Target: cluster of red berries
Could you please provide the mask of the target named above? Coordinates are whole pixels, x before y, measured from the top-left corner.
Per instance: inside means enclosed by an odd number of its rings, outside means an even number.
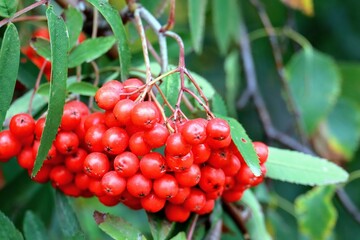
[[[171,221],[184,222],[189,218],[191,212],[206,214],[212,211],[216,200],[221,196],[224,201],[231,202],[239,200],[246,189],[261,183],[266,170],[264,166],[268,153],[267,145],[259,142],[253,142],[260,161],[262,173],[261,177],[256,177],[247,166],[232,140],[228,123],[224,120],[217,118],[209,119],[194,119],[170,124],[175,131],[170,131],[156,104],[151,101],[136,101],[143,84],[139,79],[131,78],[122,83],[114,80],[106,83],[98,90],[95,96],[96,104],[106,111],[90,113],[86,105],[78,101],[72,101],[65,104],[61,124],[56,137],[43,165],[33,180],[42,183],[50,180],[53,186],[68,195],[76,197],[85,197],[96,196],[104,205],[113,206],[120,202],[133,209],[144,209],[150,212],[157,212],[163,209],[167,218]],[[20,166],[28,170],[30,174],[33,167],[44,125],[45,119],[41,118],[36,121],[28,114],[17,114],[10,120],[10,129],[0,132],[0,161],[6,161],[16,155]]]

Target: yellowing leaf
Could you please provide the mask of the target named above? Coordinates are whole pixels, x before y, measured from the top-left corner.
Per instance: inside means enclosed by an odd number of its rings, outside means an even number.
[[[281,0],[283,3],[291,8],[302,11],[305,15],[311,16],[315,15],[314,14],[313,0]]]

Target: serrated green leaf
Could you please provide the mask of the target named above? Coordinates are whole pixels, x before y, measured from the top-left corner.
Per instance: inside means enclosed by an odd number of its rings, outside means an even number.
[[[225,103],[222,97],[217,93],[216,93],[211,100],[211,104],[210,104],[212,112],[215,114],[219,114],[224,116],[228,115],[227,109],[227,105]]]
[[[333,59],[329,56],[319,52],[311,48],[306,48],[293,56],[286,68],[288,76],[287,75],[292,96],[294,97],[295,103],[300,112],[306,132],[311,135],[316,129],[320,121],[326,117],[334,105],[337,98],[340,92],[340,73]]]
[[[358,147],[360,139],[360,107],[351,101],[341,97],[333,108],[328,117],[320,126],[313,138],[314,147],[320,155],[330,159],[334,161],[351,160],[355,153]]]
[[[18,98],[13,102],[8,110],[6,115],[6,119],[8,119],[15,115],[15,114],[27,112],[29,105],[30,100],[34,90],[30,90],[23,95],[19,98]],[[32,106],[32,116],[34,116],[39,113],[39,111],[45,107],[47,103],[46,98],[38,94],[35,94],[33,99]]]
[[[137,229],[123,219],[123,218],[115,216],[110,214],[106,214],[96,211],[94,213],[94,217],[96,222],[101,230],[102,230],[115,240],[125,240],[129,239],[140,240],[144,240],[146,239],[144,235]]]
[[[30,44],[31,46],[37,53],[48,61],[52,60],[51,59],[51,55],[50,44],[49,40],[39,37],[40,38],[35,38],[31,39]]]
[[[117,40],[117,46],[119,55],[119,59],[121,72],[121,80],[123,81],[127,79],[129,71],[130,65],[130,60],[131,56],[127,38],[124,26],[117,10],[112,7],[107,1],[103,0],[88,0],[88,2],[98,9],[98,10],[103,16],[109,24]]]
[[[240,89],[240,65],[241,67],[239,60],[238,51],[233,51],[226,57],[224,67],[226,76],[225,80],[226,94],[226,98],[225,98],[229,111],[230,115],[234,117],[236,116],[236,105],[237,99],[239,95]]]
[[[75,239],[85,239],[85,236],[80,226],[79,222],[75,213],[71,205],[70,205],[68,197],[59,191],[55,191],[55,196],[56,210],[58,221],[60,224],[61,222],[60,226],[61,230],[65,237]]]
[[[24,219],[23,228],[25,239],[30,240],[34,239],[39,240],[46,240],[50,237],[47,234],[46,228],[44,224],[40,218],[31,211],[26,211]]]
[[[0,2],[0,16],[3,17],[8,18],[10,17],[16,12],[18,4],[18,0],[3,0],[1,1]]]
[[[78,41],[79,36],[82,30],[83,24],[83,17],[81,13],[77,9],[70,6],[71,7],[67,8],[64,12],[65,16],[65,22],[68,30],[69,36],[69,49],[70,49],[74,46],[75,46]]]
[[[0,211],[0,239],[13,240],[18,240],[23,239],[23,237],[19,230],[16,229],[14,225],[11,221],[4,213]]]
[[[237,18],[236,13],[237,15],[237,7],[236,0],[229,0],[225,1],[221,0],[212,0],[212,14],[213,26],[216,40],[220,50],[220,52],[224,55],[227,51],[229,47],[231,38],[234,32],[238,32],[238,29],[234,29],[232,22]]]
[[[15,26],[11,22],[7,27],[3,38],[0,53],[0,129],[1,131],[6,114],[12,100],[13,94],[18,73],[20,56],[20,42],[17,30]]]
[[[251,211],[251,216],[245,223],[247,230],[248,228],[249,234],[251,239],[258,240],[269,240],[272,238],[269,234],[266,229],[264,215],[260,204],[253,193],[252,194],[251,190],[246,190],[243,195],[241,199],[241,203],[247,206]]]
[[[190,30],[192,41],[193,46],[196,53],[201,53],[202,51],[204,34],[205,30],[205,13],[207,2],[207,0],[199,0],[195,1],[191,0],[188,0],[188,13],[190,28]]]
[[[78,94],[85,96],[95,96],[95,94],[98,89],[99,88],[89,83],[85,82],[75,82],[71,84],[70,84],[67,89],[68,91],[73,93]]]
[[[309,191],[305,194],[298,197],[295,201],[295,210],[299,226],[300,232],[311,239],[322,240],[328,239],[331,234],[336,222],[337,216],[337,212],[335,207],[332,202],[332,199],[336,189],[336,187],[332,185],[333,186],[317,187]]]
[[[177,101],[178,96],[180,89],[180,78],[179,73],[175,73],[171,75],[170,75],[163,79],[163,83],[160,85],[160,89],[161,89],[164,95],[170,104],[170,105],[174,107]],[[157,99],[161,105],[163,105],[165,111],[165,115],[167,116],[171,116],[173,114],[168,106],[164,104],[164,99],[160,96],[162,95],[158,94]]]
[[[260,176],[261,174],[260,166],[259,162],[258,157],[254,148],[251,140],[248,136],[245,130],[240,123],[236,120],[232,118],[218,115],[217,117],[224,119],[229,123],[231,131],[231,136],[234,143],[237,147],[240,152],[246,163],[254,174],[256,176]]]
[[[187,238],[186,237],[186,233],[184,232],[179,232],[177,235],[170,239],[171,240],[186,240]]]
[[[269,155],[266,164],[267,172],[266,177],[288,182],[306,185],[320,185],[340,183],[346,181],[348,177],[348,173],[337,165],[324,159],[317,157],[294,151],[286,150],[270,147],[269,148]]]
[[[175,222],[170,222],[165,218],[158,216],[160,215],[155,214],[147,213],[149,225],[153,239],[156,240],[160,240],[167,239],[175,227]]]
[[[51,74],[50,93],[48,111],[42,136],[40,142],[39,150],[36,159],[32,173],[33,177],[39,171],[43,163],[55,137],[60,123],[63,111],[63,107],[65,103],[66,91],[66,84],[68,67],[68,39],[66,26],[62,18],[61,18],[55,14],[52,7],[49,7],[46,12],[50,36],[52,69]]]
[[[108,36],[110,37],[100,37],[93,39],[88,39],[83,42],[74,48],[74,50],[70,53],[69,60],[69,68],[72,68],[80,65],[85,62],[89,62],[99,57],[104,54],[115,44],[116,40],[113,36]]]

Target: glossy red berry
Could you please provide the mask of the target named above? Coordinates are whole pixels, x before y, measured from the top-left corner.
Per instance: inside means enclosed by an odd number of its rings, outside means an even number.
[[[124,91],[129,94],[131,94],[132,95],[127,95],[131,100],[135,100],[139,95],[140,93],[140,89],[144,84],[140,79],[134,78],[130,78],[126,80],[125,80],[123,84],[124,88]],[[123,96],[124,98],[127,96]]]
[[[44,164],[36,174],[34,177],[31,177],[32,180],[39,183],[44,183],[48,182],[51,169],[52,169],[52,166],[45,164]],[[28,173],[30,177],[32,173],[32,169],[28,169]]]
[[[117,196],[121,194],[126,188],[126,180],[122,177],[118,175],[116,171],[109,171],[103,176],[101,180],[102,186],[106,194],[112,196]]]
[[[79,140],[77,135],[73,132],[62,132],[62,131],[58,133],[54,142],[54,144],[56,148],[61,154],[68,155],[75,153],[77,151],[79,144]]]
[[[207,162],[210,165],[215,168],[221,168],[225,166],[229,163],[230,156],[231,154],[228,148],[221,148],[219,149],[214,149],[211,154],[210,157]]]
[[[190,193],[190,189],[192,188],[188,187],[179,187],[178,189],[178,193],[172,198],[168,199],[168,201],[174,204],[182,204],[188,196]]]
[[[241,166],[241,163],[237,156],[234,154],[230,154],[228,161],[228,163],[224,166],[222,168],[226,176],[232,176],[236,175],[239,170]]]
[[[185,123],[181,131],[182,136],[184,137],[185,141],[191,145],[195,145],[204,143],[206,139],[207,135],[206,134],[206,129],[203,123],[196,119],[194,120],[190,120]]]
[[[197,164],[205,163],[209,158],[211,154],[211,148],[206,144],[198,144],[193,146],[191,151],[193,152],[194,158],[194,163]]]
[[[204,206],[205,207],[203,207],[199,210],[195,212],[196,214],[203,215],[210,213],[211,213],[214,208],[215,204],[215,200],[211,199],[209,200],[207,200]]]
[[[34,154],[33,156],[33,151],[32,147],[28,146],[28,147],[23,148],[20,152],[17,157],[17,161],[20,167],[27,169],[32,169],[34,165],[35,159]]]
[[[168,130],[164,124],[156,123],[153,128],[144,132],[144,140],[150,147],[154,148],[158,148],[164,146],[169,136],[170,135]]]
[[[165,206],[166,200],[167,199],[161,198],[154,193],[150,193],[150,194],[140,200],[141,204],[145,211],[151,212],[154,213],[160,211]]]
[[[165,207],[165,213],[166,217],[169,221],[176,222],[184,222],[188,219],[190,215],[190,211],[186,209],[181,205],[177,205],[169,203],[167,203]]]
[[[189,153],[183,156],[170,155],[166,155],[166,164],[170,171],[181,172],[188,171],[189,169],[193,164],[194,160],[193,155],[191,150]]]
[[[59,188],[65,195],[73,197],[79,197],[81,194],[81,190],[78,188],[77,187],[74,183],[69,183],[71,184],[61,185],[60,184]]]
[[[110,86],[104,86],[97,90],[97,91],[95,95],[95,101],[99,107],[105,110],[112,110],[117,103],[120,99],[120,93],[114,88]]]
[[[131,152],[123,152],[115,157],[114,162],[114,170],[121,176],[125,178],[131,177],[132,176],[136,174],[139,168],[139,160],[137,156]]]
[[[129,147],[131,151],[132,152],[136,155],[138,156],[142,156],[150,152],[152,148],[144,141],[144,133],[142,132],[137,132],[132,135],[129,140]]]
[[[128,207],[134,210],[137,210],[142,209],[142,204],[141,206],[140,198],[136,197],[132,195],[126,190],[120,195],[119,200],[119,201]]]
[[[183,204],[184,208],[190,211],[194,212],[198,211],[205,206],[206,202],[206,197],[204,192],[199,189],[195,188],[192,188],[189,195]]]
[[[162,198],[170,199],[171,198],[175,196],[178,192],[178,184],[174,176],[173,176],[169,174],[165,174],[165,175],[159,178],[154,180],[153,187],[153,189],[156,195]]]
[[[112,127],[105,131],[102,137],[102,144],[104,147],[104,151],[110,154],[115,155],[119,154],[125,151],[129,143],[129,138],[127,133],[123,128],[117,127]]]
[[[119,202],[119,200],[117,196],[116,197],[108,195],[102,195],[104,196],[99,196],[98,198],[100,202],[104,205],[109,207],[116,206]]]
[[[152,179],[160,178],[161,177],[165,174],[166,170],[166,166],[164,157],[159,153],[155,152],[153,152],[145,155],[141,158],[140,163],[140,169],[142,174],[146,177]]]
[[[60,126],[61,130],[66,131],[71,131],[73,130],[80,124],[82,115],[81,114],[80,109],[74,104],[65,104],[64,107],[63,113]]]
[[[35,137],[38,141],[39,139],[40,141],[42,134],[45,124],[45,120],[47,119],[43,118],[41,118],[37,120],[35,126],[34,133],[35,131]]]
[[[131,116],[130,114],[135,105],[135,102],[129,99],[124,99],[119,101],[118,102],[114,107],[113,112],[113,113],[120,125],[125,126],[131,124]]]
[[[102,152],[104,149],[103,141],[102,141],[104,133],[105,133],[107,129],[104,124],[99,124],[91,127],[87,130],[84,139],[84,141],[86,145],[88,150],[92,152]]]
[[[200,187],[203,191],[208,192],[216,191],[217,190],[224,186],[225,182],[225,175],[222,169],[217,169],[209,166],[205,166],[201,168],[201,178],[199,184]]]
[[[243,194],[243,191],[239,191],[227,190],[228,191],[224,191],[222,195],[222,199],[226,202],[235,202],[240,200]]]
[[[105,117],[105,125],[109,128],[114,127],[118,127],[122,126],[118,120],[116,118],[112,111],[107,111],[104,113]]]
[[[198,184],[200,180],[201,176],[201,173],[200,168],[198,165],[194,164],[186,171],[180,172],[175,172],[175,177],[180,186],[185,187],[192,187]]]
[[[25,113],[21,113],[13,116],[10,121],[9,127],[10,131],[14,134],[14,136],[20,139],[34,134],[35,128],[35,121],[32,117],[31,115]]]
[[[152,186],[153,185],[151,180],[147,178],[143,175],[139,173],[127,179],[127,189],[130,194],[135,197],[141,198],[146,196],[151,192]]]
[[[0,161],[5,162],[9,160],[13,157],[19,154],[19,153],[21,149],[21,145],[20,140],[18,140],[13,133],[8,130],[5,130],[0,132]]]
[[[191,145],[187,143],[183,137],[180,133],[174,133],[169,136],[166,142],[166,144],[165,151],[167,155],[182,156],[183,156],[189,153],[191,149]]]
[[[206,128],[206,130],[207,136],[216,140],[222,140],[226,138],[230,135],[230,127],[226,120],[224,120],[219,118],[215,118],[210,120],[209,121]]]
[[[95,196],[99,196],[98,197],[106,195],[106,194],[102,185],[101,180],[102,179],[90,178],[90,180],[88,188],[92,194],[93,193]]]
[[[70,171],[75,172],[81,172],[83,169],[83,164],[86,157],[88,153],[83,149],[82,148],[78,148],[77,151],[70,155],[66,156],[65,161],[65,165]]]
[[[110,167],[110,164],[108,158],[105,154],[97,152],[93,152],[88,155],[87,156],[84,161],[83,166],[83,171],[88,175],[91,177],[96,178],[101,178],[105,173],[109,171]]]
[[[76,172],[74,183],[75,181],[75,184],[79,189],[84,190],[88,189],[90,182],[91,179],[86,173],[82,172],[78,172],[77,174]]]
[[[259,158],[260,164],[261,164],[265,163],[268,157],[268,146],[265,144],[261,142],[253,142],[253,145],[257,154]]]
[[[84,121],[84,127],[86,131],[90,128],[90,127],[95,126],[102,124],[104,125],[105,123],[105,117],[104,113],[100,112],[95,112],[87,116],[86,117]]]
[[[68,184],[72,182],[74,176],[73,175],[65,166],[61,165],[53,167],[50,173],[50,178],[56,186],[64,185]]]
[[[159,122],[159,113],[157,108],[150,102],[144,101],[146,102],[140,102],[135,105],[131,111],[131,121],[133,125],[143,128],[144,130],[153,128],[156,123]]]

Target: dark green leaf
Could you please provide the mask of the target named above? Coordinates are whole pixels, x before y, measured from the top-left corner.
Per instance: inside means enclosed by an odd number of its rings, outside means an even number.
[[[32,89],[35,85],[39,72],[39,68],[36,66],[34,64],[28,57],[21,53],[20,58],[21,59],[18,74],[18,80],[28,89]],[[46,82],[46,78],[43,73],[40,83],[41,82]]]
[[[106,214],[95,211],[94,214],[94,218],[100,229],[101,229],[115,240],[125,240],[127,239],[142,240],[146,239],[144,235],[137,229],[123,219],[123,218],[115,216],[110,214]]]
[[[56,191],[55,193],[55,197],[56,209],[58,221],[60,224],[61,229],[65,237],[75,239],[85,239],[85,236],[80,226],[79,222],[75,213],[71,205],[70,205],[68,197],[67,197],[62,193],[60,191]]]
[[[180,89],[180,78],[179,73],[176,73],[164,78],[163,82],[160,86],[160,88],[170,104],[170,105],[174,107],[177,101],[178,96]],[[157,94],[157,99],[161,105],[163,105],[165,112],[166,116],[170,116],[172,113],[167,105],[164,105],[164,101],[160,94]]]
[[[86,40],[79,45],[75,47],[75,49],[70,53],[69,60],[69,68],[72,68],[80,65],[85,62],[89,62],[99,57],[105,53],[113,46],[116,41],[116,39],[112,36],[108,36],[110,37],[99,37],[94,39],[90,39]]]
[[[36,92],[38,94],[44,96],[48,98],[49,97],[50,87],[50,83],[44,83],[40,85]]]
[[[216,93],[211,100],[211,109],[214,114],[217,114],[225,116],[228,115],[227,108],[227,106],[221,96],[217,93]]]
[[[191,0],[188,0],[188,9],[189,7],[188,14],[192,41],[195,52],[200,53],[202,52],[203,39],[205,30],[205,13],[207,2],[207,0],[199,0],[195,1]]]
[[[71,7],[67,8],[64,12],[65,16],[65,22],[68,30],[69,36],[69,49],[70,49],[74,46],[75,46],[78,41],[79,36],[82,30],[83,24],[83,17],[81,13],[77,9],[70,6]]]
[[[298,234],[297,231],[297,225],[293,226],[288,222],[284,219],[282,217],[278,212],[271,208],[268,208],[266,212],[267,226],[272,235],[273,239],[281,240],[296,239]]]
[[[70,84],[67,89],[68,91],[73,93],[78,94],[85,96],[94,96],[96,92],[98,89],[99,88],[89,83],[85,82],[75,82],[71,84]]]
[[[212,239],[215,231],[216,232],[219,230],[217,229],[219,224],[222,225],[223,210],[220,199],[219,201],[218,199],[215,203],[214,209],[213,210],[209,217],[210,223],[210,228],[207,232],[205,239],[208,240]]]
[[[236,224],[234,222],[232,218],[225,212],[224,211],[223,217],[223,221],[224,227],[226,230],[221,235],[221,239],[224,240],[243,240],[243,235],[240,231]]]
[[[27,112],[29,105],[30,100],[34,90],[30,90],[19,98],[14,101],[11,105],[7,112],[6,117],[7,120],[16,114],[20,113]],[[46,98],[38,94],[35,94],[33,99],[32,106],[32,116],[38,114],[40,110],[44,108],[46,106],[47,102]]]
[[[253,193],[249,190],[246,190],[241,200],[241,202],[251,210],[251,217],[246,221],[245,225],[249,232],[250,238],[256,240],[265,240],[269,239],[270,240],[271,238],[269,234],[266,229],[264,215],[260,204]]]
[[[160,215],[148,213],[148,220],[152,236],[154,240],[160,240],[167,239],[173,230],[174,230],[175,224],[174,222],[169,222],[166,218],[162,217],[158,216]]]
[[[238,55],[238,51],[233,51],[226,57],[224,67],[226,75],[225,81],[226,91],[226,95],[225,99],[231,116],[235,117],[236,115],[236,102],[239,95],[240,89],[240,64]]]
[[[186,237],[186,233],[184,232],[179,232],[177,235],[170,239],[173,240],[186,240],[187,238]]]
[[[0,129],[1,131],[6,114],[12,100],[13,94],[18,73],[19,66],[20,52],[20,43],[18,33],[16,27],[11,22],[7,27],[3,38],[0,53]]]
[[[27,211],[25,215],[24,221],[23,228],[25,239],[30,240],[34,239],[39,240],[45,240],[49,238],[44,224],[40,218],[32,212],[31,211]]]
[[[356,62],[353,63],[342,63],[338,64],[341,74],[342,79],[341,94],[342,96],[355,102],[360,105],[360,78],[359,80],[360,72],[360,64]]]
[[[14,225],[11,221],[4,213],[0,211],[0,239],[13,240],[18,240],[23,239],[23,237],[21,233],[16,229]]]
[[[50,91],[48,111],[42,136],[40,141],[40,145],[33,170],[31,175],[36,175],[46,158],[48,152],[57,133],[58,127],[59,127],[63,111],[63,107],[65,102],[67,73],[68,47],[67,29],[63,19],[56,15],[51,7],[49,7],[46,12],[50,36],[52,65]]]
[[[12,16],[16,11],[18,3],[18,0],[3,0],[1,1],[0,2],[0,16],[3,17],[8,18]]]
[[[335,192],[336,187],[332,185],[332,186],[321,187],[317,187],[309,191],[305,194],[298,197],[295,202],[295,209],[300,229],[300,232],[311,239],[324,240],[328,239],[331,234],[336,222],[337,216],[337,212],[335,207],[332,202],[332,199]]]
[[[233,26],[233,22],[236,22],[236,19],[238,19],[238,8],[236,0],[229,0],[225,1],[219,0],[212,0],[212,14],[213,24],[215,36],[219,47],[222,54],[226,53],[229,47],[232,35],[239,30]]]
[[[117,40],[117,44],[119,55],[120,66],[121,72],[121,80],[126,80],[129,72],[130,64],[130,51],[126,34],[124,26],[117,10],[112,7],[107,1],[103,0],[88,0],[88,2],[95,6],[98,10],[103,16],[109,24]]]
[[[317,127],[320,121],[326,117],[334,105],[337,98],[340,92],[340,73],[335,63],[332,58],[328,56],[310,48],[306,48],[293,56],[286,68],[292,95],[299,110],[302,118],[305,129],[308,134],[313,134]]]
[[[246,133],[245,129],[242,126],[238,121],[232,118],[223,116],[217,116],[226,120],[227,120],[230,126],[232,139],[235,144],[240,152],[246,163],[254,174],[256,176],[260,176],[261,174],[260,166],[257,154],[256,153],[251,140]]]
[[[30,42],[31,47],[41,56],[45,58],[46,60],[50,61],[51,59],[51,55],[50,44],[49,40],[42,38],[32,38]]]
[[[346,181],[348,177],[348,173],[333,163],[321,158],[297,152],[269,147],[269,156],[266,164],[267,172],[266,177],[288,182],[306,185],[321,185],[338,183]]]

